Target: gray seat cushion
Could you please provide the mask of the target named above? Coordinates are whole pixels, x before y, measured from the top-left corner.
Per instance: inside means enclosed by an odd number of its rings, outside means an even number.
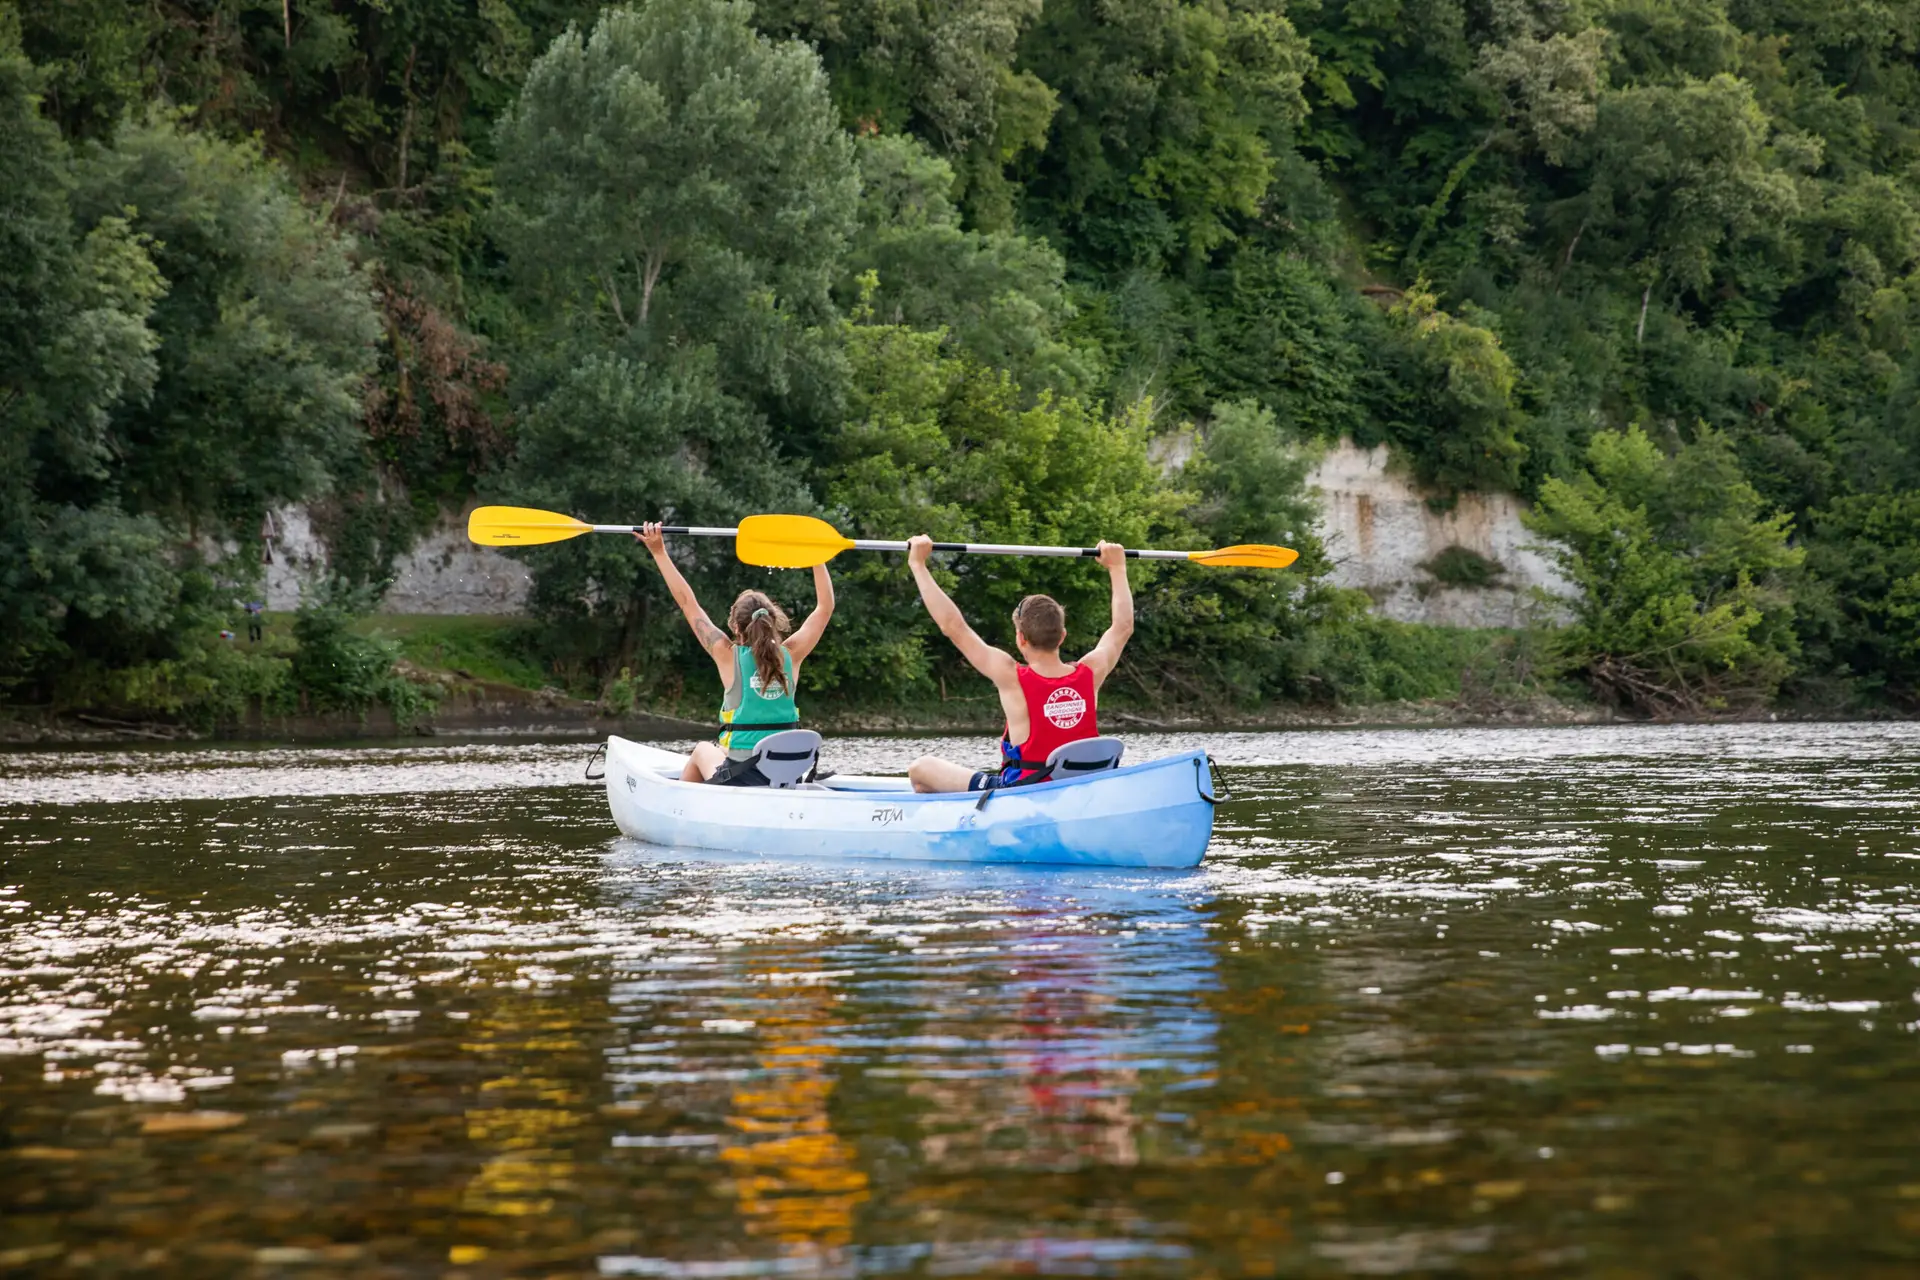
[[[821,735],[815,731],[796,729],[772,733],[755,746],[752,758],[761,775],[767,778],[770,786],[780,789],[790,789],[801,786],[816,766],[822,741]]]
[[[1050,780],[1058,780],[1093,771],[1118,768],[1125,746],[1119,739],[1110,737],[1095,737],[1064,744],[1050,753],[1047,759],[1048,770],[1045,776]]]

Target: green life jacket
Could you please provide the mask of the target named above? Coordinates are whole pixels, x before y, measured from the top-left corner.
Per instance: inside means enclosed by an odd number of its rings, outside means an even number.
[[[790,653],[782,646],[781,651],[784,679],[778,691],[771,696],[762,692],[763,685],[751,649],[742,645],[734,645],[735,668],[734,679],[726,694],[720,713],[721,724],[733,724],[768,726],[760,729],[727,729],[720,733],[717,743],[736,758],[743,758],[769,734],[794,727],[799,718],[794,692],[794,664]]]

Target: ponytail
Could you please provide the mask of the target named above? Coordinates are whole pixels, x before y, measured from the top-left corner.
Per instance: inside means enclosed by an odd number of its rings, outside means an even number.
[[[739,595],[729,613],[729,623],[734,633],[750,650],[762,682],[761,690],[765,697],[789,691],[781,639],[791,628],[790,620],[781,608],[762,592],[750,590]]]

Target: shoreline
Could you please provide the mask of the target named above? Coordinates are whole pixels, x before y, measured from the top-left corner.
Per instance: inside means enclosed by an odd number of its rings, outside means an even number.
[[[254,718],[248,722],[203,729],[156,721],[126,720],[90,712],[61,713],[0,707],[0,750],[39,747],[183,744],[296,744],[400,742],[452,738],[519,740],[620,737],[658,741],[708,736],[713,724],[660,709],[641,709],[617,716],[594,704],[551,694],[536,697],[514,689],[520,697],[470,699],[444,705],[416,726],[401,726],[383,705],[368,710]],[[1408,702],[1325,708],[1276,705],[1238,716],[1181,711],[1150,715],[1119,706],[1103,713],[1108,725],[1116,732],[1280,732],[1296,730],[1505,727],[1532,728],[1586,725],[1900,721],[1916,718],[1889,711],[1849,714],[1831,710],[1779,708],[1757,713],[1651,719],[1592,704],[1573,704],[1545,698],[1503,703]],[[890,712],[867,708],[827,710],[807,717],[808,725],[830,735],[993,734],[999,721],[976,710],[943,712],[936,704]]]

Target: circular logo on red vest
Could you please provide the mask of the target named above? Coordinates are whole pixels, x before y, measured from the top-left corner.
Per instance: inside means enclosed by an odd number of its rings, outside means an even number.
[[[1049,694],[1042,709],[1047,720],[1057,728],[1066,729],[1074,727],[1084,718],[1087,708],[1086,701],[1079,691],[1070,687],[1061,687]]]

